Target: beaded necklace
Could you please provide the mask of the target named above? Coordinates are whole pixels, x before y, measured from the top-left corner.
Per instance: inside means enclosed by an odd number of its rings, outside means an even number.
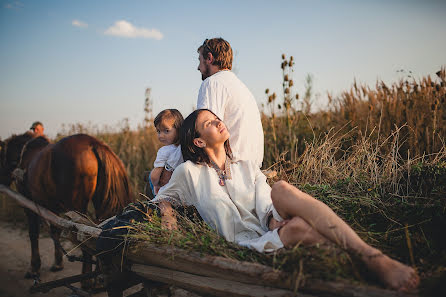
[[[231,163],[229,158],[226,158],[225,163],[225,169],[223,170],[222,171],[214,161],[210,160],[213,167],[216,171],[218,176],[219,176],[219,185],[221,186],[225,186],[226,182],[224,181],[227,179],[231,179],[231,175],[230,166]]]

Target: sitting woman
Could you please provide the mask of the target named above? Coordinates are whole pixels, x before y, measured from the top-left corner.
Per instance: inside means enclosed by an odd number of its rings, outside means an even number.
[[[414,269],[390,258],[361,240],[355,232],[325,204],[283,181],[276,182],[272,188],[267,184],[266,179],[257,166],[251,162],[240,160],[233,160],[228,140],[230,135],[223,122],[209,110],[196,110],[186,118],[180,131],[180,139],[183,157],[185,162],[176,168],[168,185],[159,192],[154,201],[158,201],[162,215],[162,223],[166,228],[176,229],[176,221],[172,205],[194,205],[204,221],[228,240],[261,252],[269,252],[283,247],[290,248],[299,243],[310,245],[329,242],[334,243],[351,252],[359,255],[369,269],[375,273],[388,287],[401,290],[409,290],[418,286],[419,279]]]

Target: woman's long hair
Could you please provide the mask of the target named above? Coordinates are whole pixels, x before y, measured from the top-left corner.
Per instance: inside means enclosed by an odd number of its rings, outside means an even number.
[[[216,116],[213,112],[207,109],[198,109],[191,113],[184,121],[182,126],[180,130],[180,139],[181,149],[184,161],[189,160],[196,164],[202,163],[211,164],[210,160],[203,148],[198,147],[193,143],[194,139],[200,137],[200,135],[196,128],[196,121],[199,114],[203,111],[208,111]],[[232,159],[232,153],[228,138],[225,142],[224,145],[227,156]]]

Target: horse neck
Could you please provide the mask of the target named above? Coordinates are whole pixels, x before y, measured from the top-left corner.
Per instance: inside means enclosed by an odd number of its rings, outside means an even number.
[[[7,139],[1,152],[1,159],[2,167],[6,169],[10,168],[15,169],[18,164],[20,160],[21,152],[23,148],[28,141],[33,138],[32,134],[28,132],[20,135],[14,135]]]
[[[20,135],[14,135],[5,140],[1,151],[0,152],[0,182],[9,186],[12,180],[11,175],[12,172],[17,166],[20,161],[21,152],[24,146],[29,140],[33,138],[33,134],[28,132]]]
[[[46,137],[40,136],[39,137],[30,139],[30,140],[26,142],[21,151],[20,159],[19,163],[17,167],[20,168],[25,169],[36,155],[46,147],[49,145],[49,141]]]

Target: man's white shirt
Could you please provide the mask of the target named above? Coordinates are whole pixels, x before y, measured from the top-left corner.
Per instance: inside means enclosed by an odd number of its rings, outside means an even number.
[[[244,83],[239,80],[233,72],[227,70],[223,70],[216,73],[204,80],[200,88],[197,103],[197,109],[208,109],[215,113],[226,125],[230,134],[230,144],[235,158],[241,160],[249,160],[254,161],[260,168],[263,162],[264,146],[264,137],[259,110],[254,97]]]

